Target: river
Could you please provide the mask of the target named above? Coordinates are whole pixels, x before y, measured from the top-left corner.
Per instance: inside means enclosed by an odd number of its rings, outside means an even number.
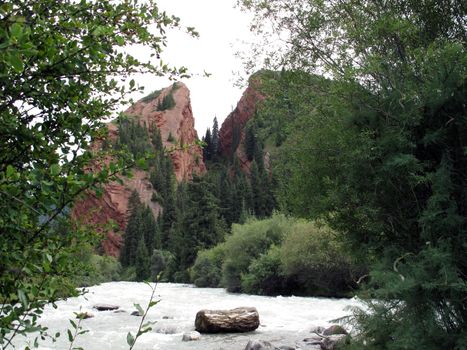
[[[309,335],[312,327],[329,325],[331,320],[350,314],[347,306],[359,306],[358,300],[352,299],[338,299],[303,297],[269,297],[240,294],[231,294],[220,288],[197,288],[190,285],[166,283],[158,283],[155,295],[161,302],[151,309],[147,316],[147,320],[156,321],[152,331],[143,335],[138,339],[134,349],[144,350],[149,349],[180,350],[243,350],[250,339],[271,341],[274,345],[298,345],[300,340]],[[151,288],[143,283],[127,282],[112,282],[90,287],[85,295],[56,303],[59,308],[47,307],[41,320],[42,324],[49,327],[50,333],[60,332],[61,335],[55,343],[47,340],[39,342],[41,350],[58,349],[68,349],[70,345],[66,333],[70,326],[69,320],[75,318],[75,312],[84,311],[91,312],[95,317],[81,321],[82,328],[90,331],[79,336],[73,346],[91,350],[119,350],[128,349],[126,338],[127,332],[136,332],[141,318],[129,315],[136,310],[133,303],[139,303],[144,309],[148,302],[151,294]],[[242,306],[253,306],[257,308],[260,316],[260,326],[255,332],[240,334],[203,335],[199,341],[182,342],[182,333],[194,330],[194,322],[197,311],[204,309],[229,309]],[[117,305],[126,312],[97,311],[92,308],[98,302]],[[15,341],[21,350],[26,344],[26,340],[19,337]]]

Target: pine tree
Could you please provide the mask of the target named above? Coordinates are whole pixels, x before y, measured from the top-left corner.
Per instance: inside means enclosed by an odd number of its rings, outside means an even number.
[[[183,238],[183,244],[180,250],[180,269],[184,270],[193,264],[198,250],[209,248],[222,241],[224,236],[224,229],[223,224],[220,218],[217,198],[212,193],[212,185],[204,179],[199,177],[195,176],[192,182],[187,185],[188,205],[183,219],[181,234]]]
[[[217,160],[217,156],[219,151],[219,131],[218,122],[216,117],[214,117],[212,131],[212,136],[211,140],[212,148],[211,159],[213,160]]]
[[[145,240],[148,252],[152,252],[152,250],[156,248],[156,222],[153,213],[149,207],[145,207],[142,211],[142,221],[141,226],[142,224],[141,230],[142,236]]]
[[[139,241],[137,247],[135,255],[135,263],[136,281],[142,281],[147,280],[150,276],[151,271],[150,268],[150,258],[148,252],[148,250],[143,237]]]
[[[206,161],[211,160],[212,156],[212,138],[210,128],[207,128],[206,133],[203,139],[205,143],[204,147],[203,148],[203,160]]]
[[[129,206],[130,214],[123,238],[123,245],[120,254],[120,259],[122,266],[127,267],[133,265],[135,260],[136,251],[139,239],[141,235],[141,210],[142,212],[141,204],[138,193],[134,190],[129,200]]]

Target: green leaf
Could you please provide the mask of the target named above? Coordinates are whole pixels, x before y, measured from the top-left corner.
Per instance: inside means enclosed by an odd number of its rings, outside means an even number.
[[[23,71],[24,69],[24,65],[21,58],[20,54],[17,52],[11,52],[7,57],[7,62],[13,67],[15,71],[19,73]]]
[[[144,170],[147,169],[147,164],[146,159],[142,158],[136,161],[136,166],[139,168]]]
[[[61,168],[58,164],[52,164],[50,168],[50,172],[52,176],[56,176],[60,174]]]
[[[145,314],[144,313],[144,310],[142,308],[139,304],[135,303],[134,305],[140,314],[141,315]]]
[[[127,339],[126,337],[127,343],[128,345],[133,346],[135,342],[135,338],[134,337],[131,333],[130,331],[127,335]]]
[[[14,22],[10,28],[10,31],[11,37],[19,38],[21,36],[22,32],[22,26],[18,23]]]
[[[68,328],[67,332],[68,336],[68,339],[71,343],[73,340],[73,335],[72,333]]]
[[[16,172],[15,168],[13,166],[9,165],[8,165],[6,170],[6,174],[7,178],[9,178],[13,177],[13,176]]]
[[[159,300],[155,301],[151,301],[149,304],[149,308],[150,308],[156,305],[161,301]]]
[[[17,293],[18,293],[18,298],[20,301],[23,307],[26,308],[28,304],[28,300],[26,295],[24,291],[20,289],[19,289]]]
[[[126,43],[125,42],[124,38],[120,36],[116,36],[115,39],[118,45],[122,46]]]

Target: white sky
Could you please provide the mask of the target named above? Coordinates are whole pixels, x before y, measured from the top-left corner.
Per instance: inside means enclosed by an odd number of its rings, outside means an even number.
[[[249,32],[250,16],[233,7],[237,0],[157,0],[160,9],[164,10],[169,14],[179,17],[181,25],[194,27],[200,36],[197,40],[180,31],[168,34],[168,46],[162,54],[161,59],[170,66],[184,66],[188,68],[190,73],[197,74],[189,79],[182,80],[190,89],[192,107],[197,131],[200,138],[204,135],[207,127],[212,127],[212,120],[216,115],[220,126],[227,116],[236,105],[244,89],[233,86],[239,77],[239,73],[243,74],[244,70],[240,59],[235,57],[235,52],[242,48],[242,43],[252,40],[253,35]],[[136,100],[153,91],[171,85],[168,79],[151,76],[141,75],[133,77],[137,83],[145,87],[145,93],[131,96]],[[143,52],[134,53],[139,58],[146,60]],[[203,71],[213,74],[209,77],[203,77]]]

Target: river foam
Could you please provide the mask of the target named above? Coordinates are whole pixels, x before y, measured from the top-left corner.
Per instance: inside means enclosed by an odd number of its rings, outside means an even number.
[[[349,314],[348,306],[358,306],[359,302],[354,299],[339,299],[300,297],[269,297],[240,294],[231,294],[220,288],[197,288],[190,285],[163,283],[158,283],[155,295],[161,302],[149,311],[147,320],[156,321],[152,331],[141,336],[133,349],[196,350],[243,350],[249,339],[268,340],[276,345],[293,344],[297,340],[307,336],[312,327],[329,325],[331,320],[345,316]],[[55,344],[48,340],[39,342],[41,350],[58,349],[68,349],[69,343],[66,335],[67,329],[71,328],[69,320],[75,318],[75,312],[87,311],[95,316],[82,321],[82,328],[90,331],[78,337],[74,345],[89,350],[120,350],[127,349],[126,336],[128,332],[136,333],[141,317],[130,316],[131,312],[136,310],[133,303],[138,303],[145,309],[151,294],[151,289],[145,283],[125,282],[112,282],[91,287],[85,295],[58,302],[58,308],[47,307],[40,322],[49,328],[51,334],[62,333]],[[255,332],[239,334],[203,335],[200,341],[182,342],[182,333],[194,330],[195,314],[202,309],[229,309],[242,306],[252,306],[257,308],[260,316],[260,326]],[[115,304],[126,312],[98,311],[91,308],[98,303]],[[22,349],[27,343],[24,339],[18,338],[16,344]]]

